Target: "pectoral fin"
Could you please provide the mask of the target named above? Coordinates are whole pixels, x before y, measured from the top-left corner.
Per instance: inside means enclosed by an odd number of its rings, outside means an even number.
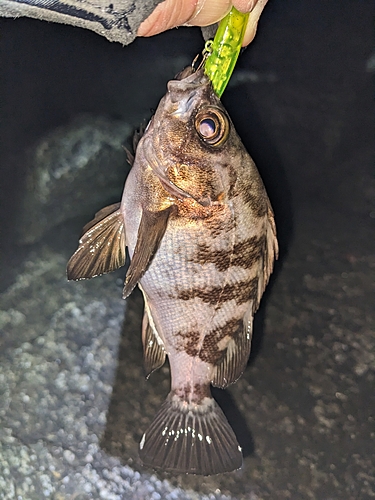
[[[104,208],[98,212],[93,220],[86,224],[83,230],[83,235],[79,241],[79,247],[70,259],[67,266],[67,275],[69,280],[77,280],[90,278],[116,270],[125,264],[126,253],[125,230],[123,218],[120,208],[120,202]]]
[[[142,338],[144,357],[144,366],[146,377],[148,379],[151,373],[160,368],[164,363],[166,358],[166,354],[163,343],[157,332],[151,315],[146,302],[142,328]]]
[[[81,237],[87,232],[94,226],[96,225],[108,216],[119,210],[121,204],[122,203],[118,202],[105,207],[96,212],[94,218],[85,225],[82,230]]]
[[[146,210],[143,211],[141,220],[138,231],[137,240],[133,256],[126,276],[123,294],[123,298],[128,297],[138,282],[142,277],[146,271],[159,247],[166,229],[169,217],[177,208],[173,205],[162,211],[154,212]]]
[[[220,363],[216,367],[213,380],[211,382],[213,386],[223,388],[237,381],[245,369],[250,355],[252,334],[253,314],[253,305],[251,304],[244,318],[242,329],[231,340]]]

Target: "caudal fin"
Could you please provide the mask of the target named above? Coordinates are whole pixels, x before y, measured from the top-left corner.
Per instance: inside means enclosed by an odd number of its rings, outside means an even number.
[[[212,475],[232,471],[242,467],[242,453],[233,431],[222,411],[213,398],[204,398],[201,404],[194,404],[183,401],[177,396],[170,394],[155,417],[149,428],[143,436],[140,445],[140,458],[145,466],[172,472],[205,475]]]

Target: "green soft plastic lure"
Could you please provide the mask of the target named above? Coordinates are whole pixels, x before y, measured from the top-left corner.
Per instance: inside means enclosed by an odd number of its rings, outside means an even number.
[[[205,63],[205,72],[212,82],[214,90],[218,97],[221,97],[228,83],[233,71],[239,55],[249,16],[249,13],[241,13],[233,7],[229,13],[224,17],[220,23],[213,41],[206,45],[206,49],[209,53]]]

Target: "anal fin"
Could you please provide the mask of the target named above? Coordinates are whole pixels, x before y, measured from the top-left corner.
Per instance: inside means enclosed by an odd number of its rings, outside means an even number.
[[[253,316],[253,304],[251,304],[243,319],[243,326],[235,336],[230,340],[223,357],[220,362],[215,368],[214,377],[211,382],[214,387],[224,388],[238,380],[242,374],[246,367],[250,353],[251,347]]]
[[[67,276],[69,280],[76,280],[90,278],[104,274],[115,270],[125,265],[126,253],[125,228],[122,214],[120,208],[120,202],[101,209],[96,215],[94,219],[84,226],[83,231],[83,235],[79,241],[79,247],[70,259],[67,266]]]
[[[148,379],[151,373],[163,366],[166,358],[166,354],[163,343],[156,330],[147,302],[146,297],[145,297],[145,308],[142,329],[142,337],[144,360],[144,366],[146,377]]]

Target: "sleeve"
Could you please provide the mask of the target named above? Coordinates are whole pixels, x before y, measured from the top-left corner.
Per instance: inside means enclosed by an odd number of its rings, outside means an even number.
[[[16,18],[21,17],[28,17],[53,22],[57,22],[92,30],[110,41],[115,41],[126,45],[134,41],[139,26],[151,13],[162,0],[0,0],[0,16]]]

